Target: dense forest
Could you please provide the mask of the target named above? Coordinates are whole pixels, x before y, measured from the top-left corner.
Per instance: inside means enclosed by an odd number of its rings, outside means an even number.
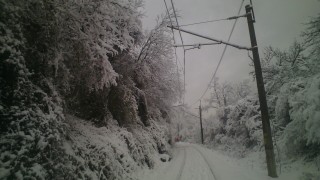
[[[0,134],[0,179],[131,179],[130,173],[140,167],[153,167],[155,159],[154,154],[164,154],[168,152],[169,131],[166,124],[170,122],[170,106],[178,100],[180,91],[179,76],[174,64],[171,43],[172,38],[167,31],[168,16],[159,17],[155,28],[147,32],[143,31],[141,22],[143,2],[139,0],[132,1],[126,0],[71,1],[51,0],[0,0]]]

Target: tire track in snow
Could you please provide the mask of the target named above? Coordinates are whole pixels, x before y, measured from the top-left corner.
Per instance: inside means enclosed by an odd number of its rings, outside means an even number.
[[[185,166],[186,158],[186,148],[183,148],[183,152],[184,154],[183,158],[183,162],[179,171],[179,173],[176,179],[179,180],[181,180],[182,173]]]
[[[196,150],[201,156],[202,157],[209,168],[211,172],[212,176],[213,174],[214,180],[218,180],[215,175],[213,170],[210,165],[203,153],[197,148],[193,146],[188,146]]]

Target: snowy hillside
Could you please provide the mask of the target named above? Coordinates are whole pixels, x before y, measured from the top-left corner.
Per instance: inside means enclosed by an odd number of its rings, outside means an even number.
[[[140,126],[132,127],[128,133],[128,130],[112,123],[105,127],[96,127],[91,123],[69,115],[65,118],[67,123],[70,128],[70,132],[68,132],[67,138],[63,143],[63,148],[70,161],[66,161],[68,168],[76,174],[77,178],[82,179],[92,178],[93,179],[135,179],[135,172],[145,167],[153,168],[155,162],[160,161],[159,151],[162,154],[168,154],[167,149],[168,149],[167,138],[164,133],[166,131],[165,126],[162,126],[153,121],[151,126],[146,128]]]
[[[168,157],[169,131],[167,127],[171,119],[170,106],[178,100],[178,94],[180,90],[179,75],[174,66],[171,36],[167,31],[168,16],[160,16],[154,29],[150,31],[143,31],[141,22],[143,2],[123,0],[117,1],[103,0],[99,1],[21,0],[16,1],[0,0],[0,154],[0,179],[136,179],[131,173],[140,168],[152,168],[161,156]]]

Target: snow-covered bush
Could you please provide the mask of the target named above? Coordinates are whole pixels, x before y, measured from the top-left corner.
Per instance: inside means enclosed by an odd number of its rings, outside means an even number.
[[[320,141],[320,135],[319,131],[320,123],[319,118],[320,120],[320,75],[317,75],[311,78],[301,78],[293,82],[289,83],[282,87],[284,89],[280,92],[287,91],[287,99],[279,98],[277,104],[280,105],[276,107],[283,111],[289,111],[288,115],[290,120],[285,127],[283,133],[284,149],[286,149],[287,154],[290,155],[300,153],[307,151],[312,154],[317,154],[318,152]],[[286,100],[287,106],[284,106],[288,109],[286,109],[279,107],[282,103],[281,100]],[[281,119],[280,112],[277,117],[279,121]]]
[[[257,99],[248,95],[246,98],[239,100],[236,104],[228,106],[223,109],[218,114],[218,118],[220,118],[220,124],[214,127],[213,132],[213,141],[215,145],[219,146],[219,148],[236,153],[235,155],[240,156],[244,156],[247,151],[256,147],[260,147],[262,143],[262,124],[259,109],[259,104]]]
[[[68,140],[64,142],[63,147],[66,153],[69,157],[68,166],[72,167],[71,171],[75,174],[78,179],[94,178],[95,179],[135,179],[133,172],[138,170],[145,166],[152,168],[156,162],[160,160],[158,153],[166,153],[167,145],[166,138],[164,133],[165,127],[158,124],[153,120],[151,126],[146,128],[142,126],[133,126],[128,129],[122,128],[111,122],[116,121],[111,119],[110,119],[107,127],[96,128],[92,123],[68,115],[66,118],[69,126],[71,127],[68,133]]]
[[[67,169],[63,163],[63,152],[60,146],[65,131],[63,122],[64,116],[62,112],[61,101],[55,89],[50,82],[43,79],[36,83],[48,88],[49,94],[36,85],[31,80],[33,75],[29,70],[26,65],[24,54],[26,43],[20,21],[21,20],[19,14],[22,10],[18,7],[12,5],[16,2],[11,3],[4,1],[0,1],[1,8],[0,17],[1,20],[0,25],[0,84],[0,117],[1,121],[0,154],[0,178],[15,179],[31,178],[32,177],[42,179],[49,177],[54,178],[58,173],[62,177],[68,174],[68,171],[62,172],[61,169]]]

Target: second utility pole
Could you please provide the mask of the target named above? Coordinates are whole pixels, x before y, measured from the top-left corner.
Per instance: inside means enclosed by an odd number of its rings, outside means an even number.
[[[254,24],[255,20],[253,18],[253,9],[251,5],[248,5],[244,8],[246,9],[248,25],[249,29],[251,43],[252,49],[253,59],[255,71],[257,86],[259,98],[261,113],[262,120],[263,136],[264,143],[266,155],[268,174],[271,177],[277,177],[275,159],[274,155],[274,151],[272,139],[270,123],[269,118],[268,108],[266,99],[266,95],[264,85],[262,72],[260,60],[255,33],[253,22]]]
[[[200,102],[199,110],[200,122],[200,126],[201,130],[200,128],[201,134],[201,141],[203,145],[204,143],[203,131],[202,122],[202,114],[201,101]]]

